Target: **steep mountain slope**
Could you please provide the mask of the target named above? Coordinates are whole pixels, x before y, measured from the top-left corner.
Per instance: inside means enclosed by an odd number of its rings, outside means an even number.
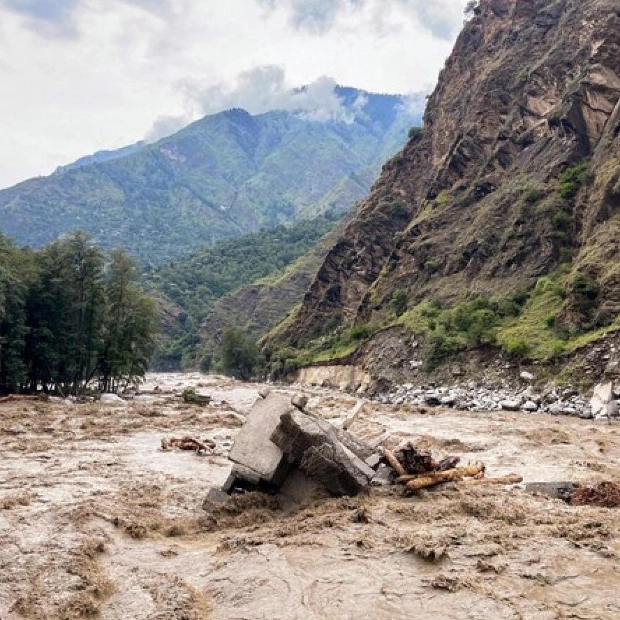
[[[311,250],[284,268],[266,277],[252,281],[221,297],[211,305],[200,327],[200,339],[204,349],[214,350],[219,346],[220,337],[225,328],[232,325],[237,326],[253,339],[261,337],[283,320],[290,311],[302,301],[329,249],[342,232],[343,222],[325,234]]]
[[[0,192],[0,229],[22,244],[39,246],[77,227],[91,233],[97,242],[107,247],[123,245],[146,263],[161,263],[219,240],[313,215],[317,211],[346,212],[356,201],[364,197],[387,151],[393,153],[405,140],[408,127],[420,123],[403,97],[373,94],[342,87],[335,91],[341,102],[340,120],[315,121],[306,114],[278,111],[254,116],[237,109],[209,116],[152,145],[135,145],[126,152],[101,153],[59,170],[49,177],[33,179]]]
[[[153,368],[167,370],[193,366],[202,355],[213,352],[217,349],[222,331],[229,326],[245,327],[252,336],[261,335],[283,318],[294,305],[300,302],[329,246],[321,237],[329,238],[338,220],[320,217],[301,221],[289,226],[280,226],[230,240],[223,240],[211,247],[169,264],[160,266],[145,273],[145,280],[150,294],[156,300],[162,315],[162,332],[152,363]]]
[[[268,340],[268,351],[288,346],[308,348],[353,325],[372,324],[374,330],[399,323],[415,331],[460,331],[459,317],[441,318],[441,313],[477,298],[494,300],[467,307],[487,330],[470,339],[473,344],[496,342],[527,355],[539,355],[537,337],[546,338],[559,352],[571,347],[579,334],[614,324],[620,311],[620,7],[615,0],[482,0],[458,39],[426,109],[423,131],[413,135],[402,152],[385,165],[382,175],[327,256],[300,309]],[[432,301],[435,309],[423,314],[419,304]],[[508,312],[500,302],[519,299]],[[503,341],[510,335],[525,339],[517,344]]]

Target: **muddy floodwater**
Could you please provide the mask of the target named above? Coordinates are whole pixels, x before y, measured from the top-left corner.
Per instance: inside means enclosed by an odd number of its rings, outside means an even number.
[[[261,386],[201,375],[152,375],[142,391],[159,391],[123,403],[71,405],[65,402],[12,401],[0,403],[0,620],[74,618],[131,619],[414,619],[620,619],[620,509],[573,506],[524,491],[527,482],[620,480],[620,425],[520,413],[470,413],[368,403],[350,430],[368,441],[390,430],[389,447],[409,438],[424,443],[437,457],[460,455],[463,462],[485,462],[489,476],[519,473],[525,482],[510,488],[452,483],[408,498],[401,487],[378,487],[358,498],[314,499],[301,506],[282,505],[277,498],[253,494],[237,497],[222,508],[207,512],[201,507],[209,488],[221,485],[230,470],[226,455]],[[355,403],[355,397],[329,390],[307,387],[308,409],[338,424]],[[162,438],[187,436],[216,441],[214,455],[160,449]],[[184,404],[178,394],[188,385],[214,398],[207,407]]]

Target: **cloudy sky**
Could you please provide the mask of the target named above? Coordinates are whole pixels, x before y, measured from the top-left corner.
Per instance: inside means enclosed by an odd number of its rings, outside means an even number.
[[[275,106],[287,108],[290,88],[310,83],[313,103],[324,97],[328,102],[334,82],[373,91],[405,94],[430,90],[462,24],[465,0],[0,0],[0,188],[30,177],[50,173],[53,169],[99,149],[115,148],[144,139],[156,139],[203,115],[235,106],[257,113]]]

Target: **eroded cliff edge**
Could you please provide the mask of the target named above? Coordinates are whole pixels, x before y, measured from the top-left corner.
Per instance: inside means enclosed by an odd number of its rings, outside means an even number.
[[[562,335],[582,333],[615,323],[620,311],[620,214],[620,8],[614,0],[483,0],[463,30],[429,100],[422,131],[413,131],[403,151],[384,166],[382,175],[324,261],[301,306],[267,341],[267,351],[307,347],[309,343],[354,326],[372,325],[374,332],[394,322],[394,296],[400,295],[408,312],[426,300],[447,308],[479,296],[499,298],[534,290],[543,275],[555,278],[560,305],[550,326]]]

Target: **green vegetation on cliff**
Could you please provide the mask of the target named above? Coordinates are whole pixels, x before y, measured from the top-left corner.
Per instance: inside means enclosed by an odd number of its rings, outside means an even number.
[[[431,364],[449,360],[460,351],[482,348],[534,360],[552,360],[572,352],[620,324],[620,215],[620,120],[617,113],[620,84],[600,76],[616,74],[620,19],[614,0],[567,0],[560,5],[545,0],[517,3],[506,0],[480,0],[471,12],[426,107],[422,131],[412,130],[406,147],[386,164],[369,197],[361,203],[326,256],[299,309],[264,341],[272,357],[284,352],[287,358],[320,360],[350,352],[337,344],[343,335],[358,325],[372,325],[375,333],[357,347],[356,362],[389,368],[391,355],[403,374],[415,375],[417,365],[407,368],[406,359],[422,360],[421,347]],[[377,335],[390,328],[406,334],[405,326],[418,335],[385,352],[381,348],[387,340]],[[581,27],[584,22],[592,26],[586,35]]]

